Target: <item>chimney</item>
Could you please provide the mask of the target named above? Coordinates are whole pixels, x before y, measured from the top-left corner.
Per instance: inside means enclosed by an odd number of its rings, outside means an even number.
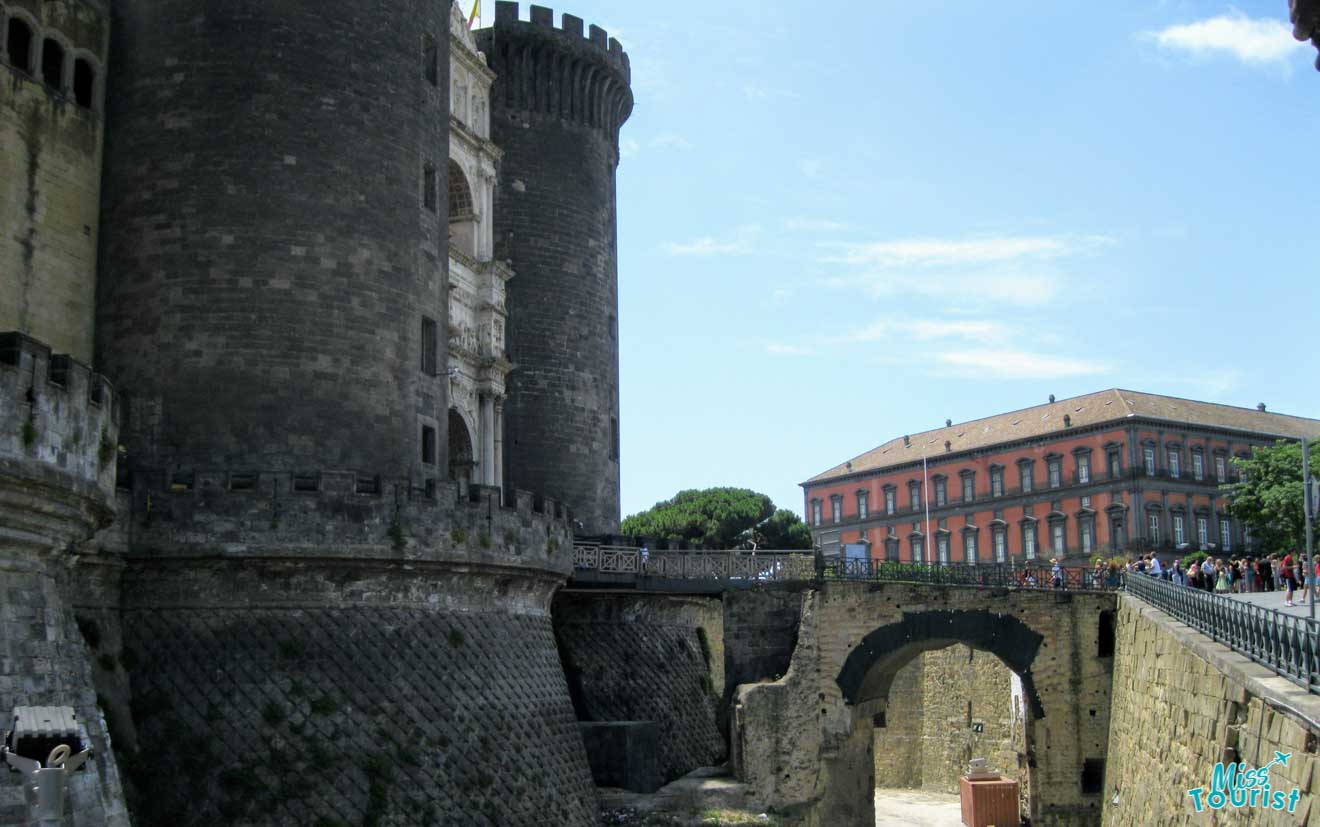
[[[1257,404],[1256,409],[1261,412],[1266,412],[1266,405],[1263,401]]]
[[[1055,402],[1055,396],[1054,394],[1050,394],[1048,398],[1050,404]]]
[[[952,425],[952,420],[950,419],[946,419],[946,427],[951,427]]]
[[[852,469],[852,463],[853,462],[849,461],[846,464],[846,469],[849,471],[853,470]]]
[[[909,435],[904,435],[903,439],[905,447],[910,445],[910,439]]]
[[[945,440],[944,445],[946,452],[952,451],[951,450],[951,441],[949,440]]]
[[[1071,427],[1071,418],[1069,414],[1065,414],[1063,418],[1065,428],[1066,427]]]

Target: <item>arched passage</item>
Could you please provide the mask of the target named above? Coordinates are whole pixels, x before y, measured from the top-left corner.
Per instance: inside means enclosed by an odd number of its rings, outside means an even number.
[[[1019,679],[1026,713],[1019,730],[1023,752],[1021,762],[995,768],[1010,778],[1017,777],[1025,794],[1030,795],[1035,787],[1031,777],[1035,762],[1033,721],[1044,718],[1044,709],[1032,675],[1032,666],[1044,642],[1044,636],[1013,615],[981,609],[923,610],[903,613],[900,620],[874,628],[850,651],[836,679],[845,703],[854,708],[861,719],[888,726],[891,689],[900,671],[924,654],[959,644],[993,655]],[[894,786],[876,778],[870,786]],[[942,689],[953,693],[954,687],[945,685]],[[863,739],[873,747],[874,739]]]
[[[455,408],[450,408],[448,414],[449,479],[465,484],[470,483],[475,463],[471,433],[462,415]]]
[[[942,648],[958,643],[993,653],[1021,679],[1032,717],[1039,719],[1044,717],[1044,710],[1030,670],[1043,641],[1043,636],[1012,615],[987,611],[989,610],[933,610],[903,613],[901,621],[876,628],[851,650],[836,680],[847,704],[858,705],[885,699],[897,670],[922,652]]]
[[[799,631],[788,672],[774,682],[738,685],[733,697],[734,765],[738,777],[772,810],[809,810],[816,824],[865,824],[874,822],[875,732],[890,699],[899,670],[927,651],[960,643],[1008,668],[1020,738],[1014,745],[1018,767],[997,767],[1025,781],[1027,815],[1033,822],[1091,827],[1100,825],[1101,796],[1093,781],[1107,754],[1114,655],[1102,645],[1102,614],[1114,610],[1114,595],[896,583],[826,582],[804,593]],[[968,741],[950,737],[946,742],[956,746]]]

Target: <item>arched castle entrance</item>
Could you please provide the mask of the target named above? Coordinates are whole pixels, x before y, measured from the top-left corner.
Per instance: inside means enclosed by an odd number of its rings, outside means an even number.
[[[1029,803],[1025,814],[1033,823],[1082,827],[1100,824],[1103,765],[1107,749],[1112,656],[1100,656],[1102,612],[1113,610],[1114,595],[901,584],[831,582],[805,593],[797,645],[787,675],[772,683],[741,685],[735,693],[733,744],[735,770],[759,802],[810,825],[872,824],[875,781],[874,728],[884,714],[897,671],[923,653],[959,642],[994,655],[1020,678],[1023,698]]]
[[[470,483],[475,462],[471,433],[463,416],[455,408],[450,408],[448,414],[449,479],[460,482],[460,490],[466,490],[466,486]]]

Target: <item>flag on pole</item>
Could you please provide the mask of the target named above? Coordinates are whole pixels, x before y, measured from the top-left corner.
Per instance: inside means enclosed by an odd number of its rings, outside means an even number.
[[[468,20],[469,29],[471,29],[480,16],[480,0],[475,0]]]

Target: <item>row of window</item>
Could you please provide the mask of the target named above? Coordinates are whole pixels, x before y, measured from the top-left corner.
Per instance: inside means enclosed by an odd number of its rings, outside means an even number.
[[[919,524],[914,524],[912,533],[908,538],[909,560],[916,563],[934,562],[948,565],[951,561],[952,533],[942,528],[936,532],[934,554],[932,560],[926,560],[926,539],[919,531]],[[1066,517],[1050,519],[1047,536],[1049,544],[1045,551],[1054,556],[1069,554]],[[990,559],[994,562],[1005,563],[1013,553],[1009,540],[1010,531],[1007,525],[996,525],[990,531]],[[1036,560],[1041,550],[1037,536],[1038,526],[1035,519],[1022,523],[1019,530],[1021,559]],[[1077,520],[1077,552],[1088,555],[1097,548],[1094,516],[1090,515]],[[981,560],[979,546],[979,529],[969,526],[961,530],[961,562],[975,563]],[[884,541],[886,559],[896,561],[900,559],[901,540],[892,533]]]
[[[1194,538],[1188,538],[1186,514],[1172,513],[1168,520],[1171,533],[1171,539],[1175,547],[1180,547],[1194,540],[1194,547],[1205,550],[1215,540],[1210,534],[1210,519],[1206,516],[1198,515],[1194,517]],[[1152,512],[1147,515],[1147,538],[1151,544],[1157,546],[1162,543],[1161,522],[1160,514]],[[1232,537],[1231,521],[1221,518],[1218,522],[1219,531],[1217,547],[1222,551],[1232,551],[1234,547]]]
[[[1191,449],[1191,478],[1197,481],[1207,480],[1207,465],[1204,450],[1199,447]],[[1169,445],[1165,447],[1166,457],[1166,467],[1169,477],[1177,479],[1182,477],[1181,452],[1177,445]],[[1229,466],[1226,452],[1216,451],[1213,458],[1214,480],[1221,484],[1229,482]],[[1155,445],[1148,444],[1143,446],[1143,458],[1144,470],[1147,476],[1157,476],[1159,472],[1157,465],[1157,450]]]
[[[1081,448],[1074,451],[1074,465],[1071,484],[1090,484],[1093,480],[1090,449]],[[1058,489],[1065,485],[1063,456],[1050,454],[1046,459],[1047,489]],[[1030,493],[1037,490],[1034,459],[1024,458],[1017,461],[1020,493]],[[933,508],[949,506],[948,478],[942,474],[931,477]],[[961,504],[976,502],[976,471],[967,469],[960,472]],[[996,498],[1006,495],[1004,466],[992,465],[990,469],[989,497]],[[1121,445],[1106,449],[1106,462],[1109,479],[1119,479],[1123,470]],[[916,512],[923,508],[923,485],[921,480],[912,480],[907,483],[909,511]],[[898,514],[897,487],[888,483],[883,488],[883,514],[890,515]],[[1206,464],[1203,450],[1195,447],[1192,451],[1192,479],[1203,482],[1206,478]],[[1180,454],[1177,446],[1167,446],[1168,475],[1176,479],[1181,477]],[[870,516],[869,492],[860,489],[856,494],[856,519],[865,520]],[[1214,459],[1215,480],[1220,483],[1228,482],[1228,463],[1226,454],[1216,452]],[[1144,449],[1145,473],[1153,477],[1158,475],[1155,446],[1146,445]],[[843,494],[831,495],[831,522],[843,522]],[[822,501],[813,499],[811,519],[813,525],[822,525]]]
[[[1070,547],[1066,516],[1048,517],[1048,555],[1061,556],[1073,553],[1085,556],[1092,554],[1099,548],[1096,533],[1095,514],[1076,517],[1075,546]],[[926,560],[926,538],[920,531],[920,523],[914,523],[908,539],[910,562],[950,564],[953,533],[941,527],[936,533],[933,560]],[[1019,528],[1021,557],[1027,561],[1039,557],[1038,521],[1031,519],[1023,522]],[[995,562],[1006,562],[1013,553],[1009,543],[1010,529],[1005,523],[992,527],[990,534],[991,552],[990,559]],[[979,561],[979,529],[969,525],[961,530],[962,561],[973,563]],[[1194,517],[1194,547],[1205,550],[1217,540],[1210,533],[1210,519],[1199,515]],[[1170,514],[1173,544],[1178,548],[1188,543],[1186,514]],[[1220,519],[1218,525],[1219,530],[1217,548],[1224,552],[1234,551],[1231,522],[1227,519]],[[1110,518],[1111,548],[1122,548],[1126,542],[1125,526],[1121,515]],[[1154,547],[1162,544],[1160,514],[1148,514],[1148,542]],[[886,559],[894,561],[900,560],[901,541],[892,531],[884,540]]]
[[[33,24],[18,16],[10,16],[5,27],[5,57],[10,66],[21,73],[39,79],[53,91],[62,95],[72,94],[77,105],[90,109],[94,106],[96,75],[95,63],[86,56],[78,56],[69,63],[69,51],[60,40],[51,35],[39,36]]]

